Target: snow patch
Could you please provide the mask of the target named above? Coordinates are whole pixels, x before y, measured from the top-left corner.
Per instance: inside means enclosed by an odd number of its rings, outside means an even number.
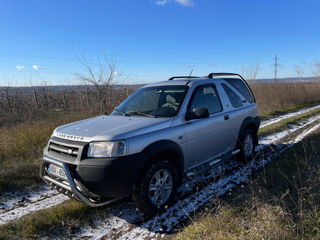
[[[315,106],[310,108],[307,108],[294,112],[286,114],[269,119],[261,122],[261,124],[260,128],[262,128],[270,125],[281,121],[295,116],[297,115],[306,113],[320,108],[320,105]]]
[[[1,204],[6,207],[2,209],[0,208],[0,225],[2,225],[18,219],[32,212],[37,211],[41,209],[45,209],[59,204],[69,199],[68,197],[58,193],[56,190],[52,190],[46,187],[44,190],[37,192],[32,192],[24,196],[17,196]]]

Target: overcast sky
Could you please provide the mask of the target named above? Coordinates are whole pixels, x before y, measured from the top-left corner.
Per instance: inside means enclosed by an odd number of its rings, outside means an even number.
[[[188,75],[193,68],[194,75],[205,75],[211,72],[233,72],[242,73],[254,68],[259,63],[258,78],[272,78],[275,54],[279,56],[279,77],[295,77],[297,64],[304,72],[304,77],[313,76],[314,63],[320,60],[320,0],[166,0],[111,0],[89,1],[57,0],[53,1],[37,0],[0,0],[0,85],[12,84],[10,85],[69,84],[77,84],[75,73],[82,72],[77,56],[84,55],[89,59],[95,59],[104,55],[117,57],[117,69],[118,75],[123,83],[142,83],[163,80],[173,75]]]

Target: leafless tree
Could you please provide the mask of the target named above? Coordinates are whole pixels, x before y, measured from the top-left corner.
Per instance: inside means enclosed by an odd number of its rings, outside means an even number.
[[[5,104],[6,108],[5,109],[6,111],[12,114],[13,112],[13,99],[10,97],[9,92],[10,86],[8,86],[4,88],[2,92],[2,98],[5,99],[6,103]]]
[[[316,76],[318,81],[320,81],[320,62],[315,62],[314,64],[315,68],[316,68],[314,72]]]
[[[100,111],[105,113],[111,110],[112,96],[112,87],[115,83],[115,75],[116,61],[116,57],[107,57],[107,55],[103,55],[103,58],[98,58],[95,62],[89,59],[83,55],[77,57],[82,67],[83,71],[82,73],[77,73],[76,76],[83,84],[87,86],[87,90],[89,89],[88,86],[92,85],[95,89],[94,93],[96,94],[96,97],[100,105]]]
[[[295,70],[297,74],[299,82],[303,81],[302,80],[302,76],[303,78],[304,71],[302,67],[298,65],[295,65]]]
[[[260,67],[259,61],[258,63],[257,61],[255,65],[248,68],[247,69],[243,69],[242,72],[242,73],[245,78],[245,79],[250,80],[255,80],[257,79],[257,75],[259,71]]]

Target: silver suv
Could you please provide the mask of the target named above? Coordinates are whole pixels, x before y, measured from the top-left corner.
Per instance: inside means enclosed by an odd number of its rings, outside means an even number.
[[[212,73],[205,77],[184,76],[172,77],[167,81],[146,85],[135,92],[121,104],[109,115],[104,115],[58,127],[54,131],[44,151],[44,155],[41,164],[41,176],[46,183],[71,197],[84,202],[92,206],[100,206],[121,198],[132,196],[138,207],[146,214],[153,214],[162,210],[174,201],[178,186],[185,180],[185,176],[191,175],[199,169],[212,167],[220,161],[225,160],[236,154],[243,160],[248,161],[252,159],[255,147],[258,143],[257,133],[260,123],[253,94],[247,83],[239,74],[225,73]]]

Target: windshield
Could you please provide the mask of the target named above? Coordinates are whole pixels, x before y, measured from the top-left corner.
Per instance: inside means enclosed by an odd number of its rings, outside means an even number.
[[[122,115],[127,116],[136,115],[148,117],[173,117],[177,115],[183,102],[185,97],[188,90],[188,86],[182,85],[184,86],[164,86],[148,87],[142,88],[138,90],[128,98],[113,111],[111,115]]]

